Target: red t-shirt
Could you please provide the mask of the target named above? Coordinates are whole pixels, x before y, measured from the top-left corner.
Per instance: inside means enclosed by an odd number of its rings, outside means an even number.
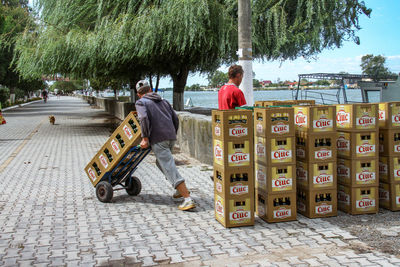
[[[218,98],[219,110],[223,110],[234,109],[241,106],[246,105],[246,101],[243,92],[237,87],[233,84],[224,84],[226,85],[222,86],[218,93]]]

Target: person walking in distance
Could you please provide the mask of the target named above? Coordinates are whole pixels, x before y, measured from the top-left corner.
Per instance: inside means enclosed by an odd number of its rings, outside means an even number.
[[[44,88],[42,92],[41,91],[42,97],[45,103],[47,102],[48,94],[46,90]]]
[[[238,88],[242,81],[244,72],[241,65],[232,65],[229,69],[228,73],[229,79],[228,83],[222,86],[218,93],[218,98],[219,110],[223,110],[234,109],[238,107],[246,105],[246,101],[243,92]]]
[[[150,146],[156,157],[156,161],[157,165],[175,189],[175,193],[173,194],[173,198],[177,198],[184,197],[184,201],[178,208],[181,210],[189,210],[195,208],[196,205],[189,192],[186,186],[184,178],[180,175],[176,167],[174,159],[172,155],[172,150],[176,141],[176,135],[179,125],[179,121],[177,115],[168,101],[164,100],[156,93],[152,91],[147,81],[141,80],[136,84],[137,94],[140,99],[135,103],[142,132],[142,140],[140,144],[141,148],[146,148]]]

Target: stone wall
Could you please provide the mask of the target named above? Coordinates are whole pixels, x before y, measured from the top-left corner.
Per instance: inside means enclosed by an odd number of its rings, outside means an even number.
[[[191,112],[177,112],[180,123],[179,131],[178,129],[177,143],[182,153],[189,155],[203,163],[212,165],[213,161],[212,140],[212,135],[211,116],[189,113]],[[113,99],[99,98],[88,96],[80,96],[90,104],[94,105],[103,109],[110,114],[122,120],[132,111],[136,109],[133,103],[119,102]]]
[[[201,162],[207,164],[212,165],[213,161],[212,139],[212,135],[211,116],[202,115],[189,113],[190,112],[178,112],[178,114],[180,125],[178,132],[177,143],[183,153],[187,154],[197,159]]]
[[[78,96],[81,97],[89,103],[89,104],[94,105],[103,109],[110,114],[116,117],[121,120],[123,120],[130,112],[135,110],[135,106],[134,103],[122,102],[113,99],[99,98],[91,96],[80,96],[82,95]]]

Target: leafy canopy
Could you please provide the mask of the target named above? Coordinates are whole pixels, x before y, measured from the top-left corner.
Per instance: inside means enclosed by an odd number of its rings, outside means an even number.
[[[23,91],[26,94],[35,90],[39,90],[44,87],[44,84],[40,77],[35,77],[35,79],[25,79],[13,68],[12,64],[14,53],[15,44],[16,40],[23,31],[27,29],[31,29],[33,19],[27,6],[28,2],[23,0],[17,1],[2,1],[0,7],[0,85],[8,87],[14,90],[14,88],[20,88],[19,92]]]
[[[208,78],[209,84],[209,86],[216,88],[218,88],[222,86],[226,83],[228,82],[228,74],[218,70],[214,72],[209,74]]]
[[[40,25],[36,31],[26,31],[17,44],[17,69],[26,77],[36,77],[59,73],[86,78],[110,76],[122,79],[135,77],[150,73],[169,74],[173,80],[175,93],[182,93],[189,72],[213,72],[222,64],[236,61],[237,41],[237,0],[178,0],[174,1],[160,0],[37,0],[36,10],[40,10]],[[252,17],[253,57],[265,60],[282,60],[316,56],[322,49],[340,47],[345,40],[360,41],[354,33],[360,28],[358,18],[362,14],[369,15],[371,10],[366,7],[363,1],[355,0],[251,0],[253,13]],[[179,100],[183,106],[183,96]]]
[[[381,79],[390,78],[390,77],[396,75],[392,73],[391,73],[387,67],[385,67],[386,58],[384,56],[380,55],[375,56],[372,54],[366,54],[368,55],[364,55],[361,59],[361,63],[362,73],[367,75],[373,79],[375,81],[377,81]]]
[[[178,1],[144,0],[117,1],[73,0],[38,0],[37,9],[41,10],[42,25],[37,32],[28,33],[20,40],[19,47],[20,58],[18,67],[26,76],[60,73],[76,74],[82,76],[91,76],[97,73],[109,74],[123,65],[134,63],[133,66],[169,73],[180,68],[182,64],[188,66],[190,71],[209,71],[223,63],[234,61],[237,48],[237,0],[182,0]],[[293,59],[300,56],[309,57],[315,55],[325,48],[341,47],[343,40],[351,40],[360,43],[354,31],[359,29],[358,16],[363,13],[369,15],[371,11],[365,7],[364,3],[356,0],[327,0],[323,1],[293,0],[252,0],[254,57],[268,60],[279,59]]]

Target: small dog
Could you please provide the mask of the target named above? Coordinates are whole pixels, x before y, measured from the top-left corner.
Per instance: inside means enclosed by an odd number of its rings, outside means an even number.
[[[55,123],[55,118],[52,114],[50,117],[49,115],[49,120],[52,125],[56,124]]]

